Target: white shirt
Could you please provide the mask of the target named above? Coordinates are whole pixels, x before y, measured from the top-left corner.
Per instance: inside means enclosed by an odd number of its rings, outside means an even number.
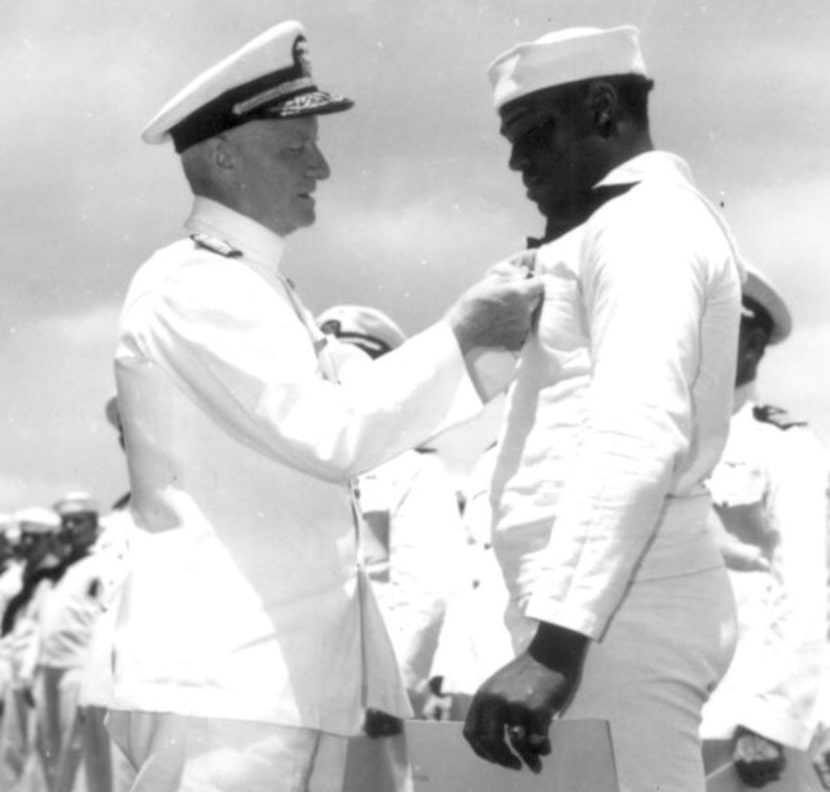
[[[40,646],[38,664],[52,668],[82,668],[87,661],[93,632],[96,623],[104,612],[104,579],[107,574],[107,561],[100,553],[93,552],[71,563],[56,583],[45,593],[39,616]]]
[[[23,563],[12,559],[0,574],[0,616],[1,618],[10,600],[19,592],[22,587]]]
[[[732,419],[729,438],[722,457],[708,484],[725,529],[736,539],[755,548],[769,564],[769,571],[729,571],[736,598],[739,630],[737,650],[730,669],[703,710],[702,736],[714,739],[729,739],[740,724],[774,741],[803,750],[808,747],[817,718],[816,706],[821,686],[826,623],[826,493],[828,466],[826,455],[814,437],[800,425],[783,429],[756,416],[759,405],[745,387],[739,395],[741,404]]]
[[[702,484],[717,461],[727,433],[733,390],[741,278],[735,249],[721,220],[694,189],[686,164],[666,152],[648,152],[612,171],[601,184],[637,184],[623,195],[604,204],[585,223],[538,250],[537,267],[546,289],[538,330],[525,347],[506,407],[506,421],[493,483],[494,544],[513,596],[527,616],[600,638],[631,580],[673,576],[720,565],[716,546],[703,524],[709,501]]]
[[[259,224],[216,203],[198,198],[187,229],[227,243],[223,254],[184,239],[158,252],[136,273],[123,310],[116,359],[119,404],[124,420],[132,495],[131,508],[141,542],[131,548],[133,569],[124,589],[115,642],[115,708],[275,722],[347,734],[359,730],[364,705],[403,715],[409,711],[381,618],[356,565],[356,539],[349,497],[349,479],[420,443],[452,421],[471,416],[481,407],[452,331],[443,321],[407,341],[401,348],[372,363],[360,377],[340,386],[330,380],[340,344],[325,345],[278,269],[284,242]]]
[[[95,546],[95,551],[102,560],[102,592],[100,600],[102,612],[94,626],[82,679],[78,700],[79,706],[90,706],[109,707],[112,702],[112,661],[113,639],[121,592],[129,567],[129,536],[133,528],[129,513],[125,510],[116,510],[101,517],[102,532]]]

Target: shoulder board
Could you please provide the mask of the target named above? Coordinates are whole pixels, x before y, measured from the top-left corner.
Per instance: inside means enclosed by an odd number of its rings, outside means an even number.
[[[243,255],[242,251],[236,248],[224,240],[201,233],[197,233],[190,236],[196,246],[200,247],[222,256],[230,258],[239,257]]]
[[[802,427],[807,425],[807,422],[794,419],[783,409],[770,405],[758,405],[753,408],[753,417],[760,422],[771,424],[782,430],[786,430],[795,427]]]

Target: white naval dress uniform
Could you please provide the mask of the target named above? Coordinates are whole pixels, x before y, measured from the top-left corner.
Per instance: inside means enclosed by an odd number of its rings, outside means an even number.
[[[103,613],[103,581],[107,573],[107,560],[93,548],[88,554],[74,561],[44,596],[39,615],[39,650],[35,696],[38,725],[38,740],[49,788],[55,792],[71,792],[80,760],[80,746],[74,738],[81,683],[89,656],[94,628]]]
[[[101,586],[102,590],[100,598],[102,613],[94,624],[87,661],[84,666],[78,698],[78,713],[68,751],[82,752],[82,771],[86,784],[86,792],[126,792],[132,785],[136,773],[123,753],[114,744],[104,725],[107,709],[112,705],[112,655],[113,637],[121,589],[128,571],[129,559],[129,533],[132,525],[128,511],[118,509],[100,517],[101,533],[93,550],[102,562]],[[69,780],[72,769],[68,759],[61,762],[60,778]]]
[[[366,706],[404,717],[410,713],[388,637],[356,557],[356,537],[349,494],[349,479],[418,444],[452,422],[472,416],[482,406],[451,329],[442,321],[368,366],[361,377],[341,386],[330,380],[339,344],[314,335],[313,324],[279,270],[283,240],[257,223],[214,202],[197,197],[187,230],[204,236],[177,242],[155,254],[135,275],[122,314],[116,364],[119,403],[125,430],[132,495],[131,512],[143,541],[132,549],[132,571],[125,585],[115,640],[114,709],[142,713],[164,712],[202,720],[198,728],[226,740],[227,750],[193,772],[227,777],[217,788],[234,789],[301,788],[308,768],[274,767],[267,755],[259,780],[228,777],[239,757],[253,755],[229,733],[273,728],[292,727],[299,742],[319,732],[346,736],[359,731]],[[125,739],[125,718],[115,715],[111,726]]]
[[[636,185],[601,206],[585,223],[537,250],[537,268],[546,288],[537,334],[525,347],[508,400],[491,496],[494,515],[494,545],[512,596],[507,618],[517,652],[525,648],[541,619],[591,637],[580,685],[564,717],[610,719],[621,788],[627,792],[698,792],[704,788],[698,732],[700,710],[709,690],[726,670],[734,641],[734,613],[725,568],[704,520],[710,503],[704,484],[725,443],[732,401],[739,316],[741,273],[733,243],[717,214],[694,189],[686,163],[669,153],[649,151],[613,170],[600,185]]]
[[[22,563],[12,560],[0,575],[0,617],[1,619],[9,602],[22,588],[22,575],[23,567]],[[6,689],[11,680],[11,663],[10,652],[6,642],[0,640],[0,701],[5,694]]]
[[[768,571],[729,571],[736,597],[739,629],[737,651],[729,671],[705,707],[702,728],[703,739],[730,739],[739,724],[781,745],[803,751],[809,746],[817,721],[817,704],[821,687],[826,629],[826,493],[828,469],[826,454],[812,434],[797,424],[785,428],[762,418],[765,409],[758,405],[751,388],[743,387],[737,396],[741,404],[733,417],[725,451],[708,484],[725,529],[742,543],[754,546],[769,563]]]

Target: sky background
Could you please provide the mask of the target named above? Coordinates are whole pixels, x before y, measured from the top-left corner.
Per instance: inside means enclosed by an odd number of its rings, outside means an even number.
[[[545,0],[140,0],[3,0],[0,10],[0,207],[3,282],[0,303],[0,511],[52,502],[66,490],[84,488],[108,505],[128,487],[122,456],[102,409],[114,386],[111,361],[120,304],[134,270],[156,249],[176,239],[191,202],[172,148],[141,144],[139,132],[160,107],[189,80],[266,28],[293,17],[306,25],[315,77],[321,86],[356,99],[354,111],[321,120],[321,146],[332,167],[332,178],[318,189],[317,224],[290,237],[284,266],[315,313],[335,303],[367,303],[388,311],[410,333],[439,318],[455,296],[492,263],[520,248],[526,235],[541,232],[542,219],[524,197],[520,178],[506,167],[508,152],[491,105],[486,66],[504,49],[563,26],[637,24],[647,63],[656,83],[651,108],[654,143],[688,158],[702,191],[720,203],[747,258],[766,271],[780,287],[795,315],[795,332],[788,342],[769,351],[759,380],[763,397],[808,420],[825,445],[830,444],[830,269],[827,258],[830,154],[830,4],[823,0]],[[493,409],[445,443],[450,467],[463,474],[498,418]]]

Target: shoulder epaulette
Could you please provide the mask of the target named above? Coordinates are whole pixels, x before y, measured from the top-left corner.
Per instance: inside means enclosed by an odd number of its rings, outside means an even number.
[[[242,251],[228,243],[227,241],[201,233],[195,233],[190,237],[197,246],[205,249],[225,257],[232,258],[239,257],[243,255]]]
[[[753,417],[760,422],[771,424],[782,430],[787,430],[794,427],[802,427],[807,425],[807,421],[801,421],[793,419],[784,409],[769,405],[758,405],[753,408]]]

